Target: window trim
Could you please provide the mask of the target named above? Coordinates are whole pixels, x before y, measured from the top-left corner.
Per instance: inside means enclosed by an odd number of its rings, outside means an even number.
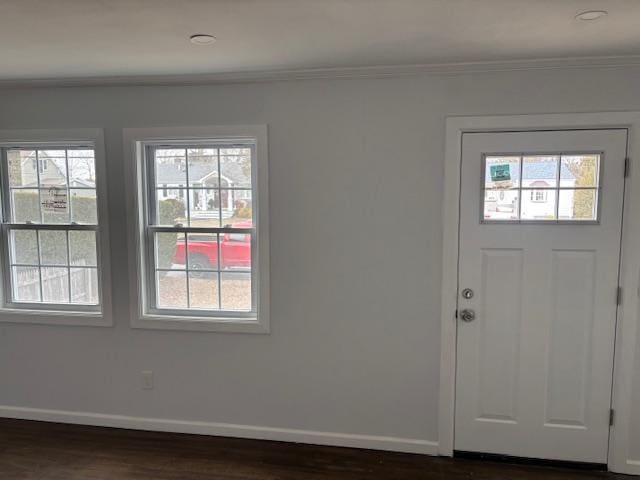
[[[270,333],[269,306],[269,251],[267,125],[230,125],[224,126],[134,128],[124,129],[124,151],[127,173],[127,189],[129,240],[130,251],[135,253],[135,261],[130,261],[130,276],[132,288],[130,319],[132,328],[219,332]],[[254,228],[258,239],[257,244],[252,250],[256,282],[252,285],[256,309],[253,313],[236,315],[224,313],[220,314],[184,316],[181,311],[164,310],[160,311],[150,308],[148,294],[148,262],[145,247],[145,205],[146,199],[145,146],[159,143],[192,144],[211,142],[218,143],[237,143],[244,140],[253,142],[255,158],[252,174],[254,198]]]
[[[7,250],[3,235],[0,259],[0,323],[20,323],[79,326],[96,326],[109,327],[113,325],[108,214],[107,174],[103,130],[90,128],[71,129],[5,130],[0,130],[0,147],[46,147],[91,146],[94,150],[96,177],[97,213],[98,225],[90,230],[96,231],[97,269],[99,280],[99,307],[62,304],[45,304],[39,305],[27,304],[24,308],[7,297],[11,289],[5,285],[9,278],[9,270]],[[6,187],[7,181],[3,178],[2,189]],[[6,166],[2,165],[3,173]],[[2,228],[7,229],[3,222]],[[64,225],[65,230],[70,226]],[[9,194],[3,191],[2,195]]]

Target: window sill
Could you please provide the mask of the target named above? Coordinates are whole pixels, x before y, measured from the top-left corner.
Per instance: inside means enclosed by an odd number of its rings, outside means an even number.
[[[0,323],[27,324],[57,325],[66,326],[82,326],[111,327],[113,324],[111,318],[100,312],[71,311],[24,309],[0,308]]]
[[[138,318],[135,318],[132,322],[132,327],[138,329],[165,330],[188,331],[220,332],[225,333],[238,333],[269,334],[270,330],[269,325],[264,322],[260,322],[257,317],[243,318],[242,319],[231,317],[183,317],[163,315],[146,314]]]

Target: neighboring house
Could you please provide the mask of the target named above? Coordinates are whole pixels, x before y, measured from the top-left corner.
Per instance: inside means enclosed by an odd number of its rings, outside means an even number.
[[[40,179],[40,185],[45,186],[53,186],[62,187],[66,186],[65,175],[64,171],[66,167],[64,158],[56,157],[50,157],[45,154],[40,153],[37,159],[35,154],[26,155],[21,157],[19,176],[20,174],[19,186],[38,188],[38,175]],[[69,182],[69,187],[74,188],[81,188],[85,187],[94,188],[95,184],[93,180],[84,179],[72,175]],[[86,177],[87,172],[85,168],[84,173]],[[17,174],[14,171],[12,175]]]
[[[156,177],[158,188],[157,192],[158,200],[175,199],[186,201],[186,195],[188,198],[191,218],[208,218],[217,217],[221,214],[222,218],[231,218],[238,206],[247,206],[251,200],[251,189],[238,189],[236,188],[250,185],[251,180],[239,163],[230,162],[224,166],[225,174],[219,176],[217,171],[212,171],[210,164],[189,164],[189,182],[190,188],[186,190],[185,167],[183,158],[177,158],[156,165]]]
[[[556,190],[557,163],[553,161],[543,161],[539,162],[525,162],[523,166],[522,197],[520,206],[521,210],[521,218],[530,220],[555,218]],[[504,219],[517,218],[517,190],[510,190],[506,188],[502,190],[489,190],[485,192],[485,218],[494,219]],[[572,218],[574,190],[564,190],[558,208],[558,218]],[[575,188],[576,178],[568,169],[563,168],[560,175],[560,188]],[[518,168],[512,168],[511,179],[514,184],[519,180],[520,173]],[[491,180],[487,176],[487,181]]]

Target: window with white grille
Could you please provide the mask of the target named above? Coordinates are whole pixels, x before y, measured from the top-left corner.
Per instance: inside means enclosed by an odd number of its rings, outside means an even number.
[[[190,327],[216,330],[210,324],[223,322],[228,327],[233,324],[264,327],[267,270],[266,255],[262,243],[266,237],[265,212],[259,213],[259,208],[266,199],[266,177],[260,181],[257,140],[255,136],[224,138],[211,137],[186,140],[179,137],[160,140],[136,141],[137,188],[139,276],[139,310],[133,323],[150,327],[181,327],[195,321]]]
[[[3,303],[5,308],[16,310],[63,311],[85,312],[94,314],[103,312],[101,245],[95,146],[91,143],[34,143],[25,142],[0,146],[2,181],[2,213]]]
[[[599,221],[599,202],[600,182],[603,154],[596,152],[580,154],[576,153],[535,155],[485,155],[484,160],[484,192],[482,218],[482,222],[496,222],[591,223]]]

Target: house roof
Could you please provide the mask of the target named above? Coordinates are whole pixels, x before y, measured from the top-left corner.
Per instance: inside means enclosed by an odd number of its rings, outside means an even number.
[[[543,161],[539,162],[524,162],[522,166],[524,180],[544,180],[555,181],[557,174],[557,163],[554,161]],[[511,179],[516,181],[520,176],[519,165],[516,163],[510,163],[511,167],[510,171]],[[570,170],[566,168],[561,168],[560,175],[561,180],[573,180],[576,178]],[[491,182],[490,173],[490,169],[486,167],[486,181]]]
[[[547,179],[555,180],[557,173],[557,167],[555,162],[523,162],[523,177],[527,180],[549,180]],[[573,180],[575,177],[568,168],[560,168],[560,178],[564,180]],[[518,176],[519,172],[517,172]]]
[[[156,165],[156,178],[158,184],[177,185],[186,184],[184,167],[180,163],[164,162]],[[250,184],[250,178],[245,174],[241,164],[234,162],[229,162],[224,165],[222,178],[228,180],[233,184],[237,185]],[[190,183],[197,183],[204,182],[207,177],[217,178],[218,172],[212,169],[211,165],[201,164],[191,164],[189,167],[189,179]]]
[[[25,170],[30,169],[29,174],[35,176],[35,181],[23,183],[23,186],[37,186],[37,175],[32,165],[35,160],[35,154],[29,154],[29,155],[21,157],[21,168],[23,173]],[[64,183],[65,174],[61,166],[56,163],[53,158],[41,152],[40,158],[44,160],[48,160],[50,165],[54,168],[57,175],[60,179],[61,183]],[[79,177],[73,176],[69,179],[69,186],[72,187],[76,186],[91,187],[95,187],[95,183],[86,181],[86,180]]]

